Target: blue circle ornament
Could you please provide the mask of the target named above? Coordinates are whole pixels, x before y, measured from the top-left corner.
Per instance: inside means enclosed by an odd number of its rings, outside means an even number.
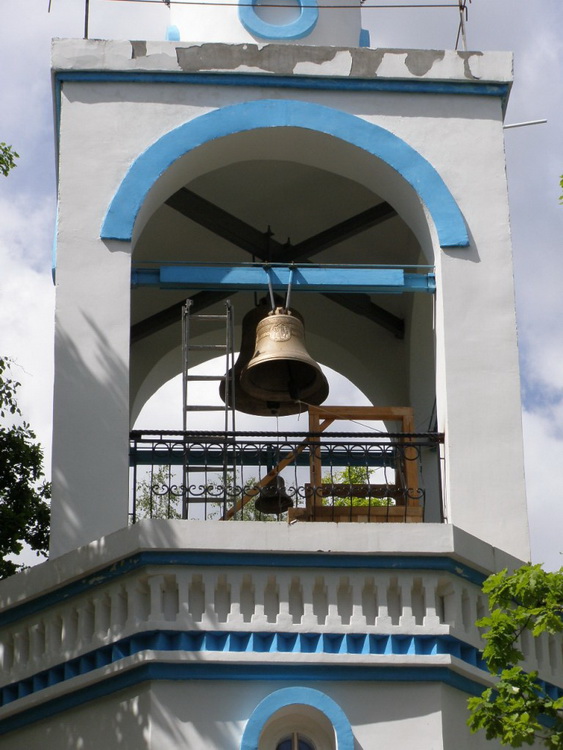
[[[240,0],[239,9],[239,18],[246,30],[255,36],[265,39],[283,40],[300,39],[311,33],[317,23],[319,14],[317,0],[297,0],[300,13],[297,19],[287,24],[271,24],[260,18],[256,11],[258,0]]]

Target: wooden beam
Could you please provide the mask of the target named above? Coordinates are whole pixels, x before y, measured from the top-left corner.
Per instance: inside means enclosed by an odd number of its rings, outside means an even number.
[[[286,247],[273,239],[270,232],[261,232],[208,200],[185,188],[181,188],[164,203],[178,211],[188,218],[226,240],[263,260],[268,260],[272,254],[280,255]]]
[[[182,188],[165,201],[167,205],[230,242],[265,261],[282,257],[283,253],[291,252],[293,246],[280,244],[272,238],[270,232],[262,232],[235,217],[231,214],[186,188]],[[334,295],[326,294],[326,297],[356,314],[366,317],[386,329],[398,338],[404,338],[404,321],[372,302],[368,295],[362,294],[355,295],[345,294]],[[134,325],[131,330],[131,342],[136,342],[172,324],[178,320],[183,303],[178,303]],[[385,214],[387,204],[380,204],[326,231],[333,234],[335,244],[338,231],[342,232],[341,239],[352,236],[352,227],[347,230],[343,229],[344,224],[355,223],[357,230],[353,234],[357,233],[370,226],[369,221],[377,222],[375,216],[366,217],[367,212],[379,210]],[[201,292],[192,298],[197,301],[199,311],[225,298],[222,292]],[[316,244],[320,249],[321,242],[328,242],[329,238],[321,239],[320,234],[303,242]],[[298,244],[300,256],[305,246],[304,243]],[[391,218],[392,213],[388,212],[386,218]]]
[[[403,339],[405,334],[405,327],[404,320],[371,301],[369,295],[363,294],[345,294],[325,293],[323,296],[348,310],[366,318],[379,325],[399,339]]]
[[[356,215],[293,246],[284,246],[283,255],[279,259],[288,262],[299,260],[318,253],[358,234],[397,215],[395,209],[388,203],[382,202]],[[271,260],[278,260],[275,254]]]

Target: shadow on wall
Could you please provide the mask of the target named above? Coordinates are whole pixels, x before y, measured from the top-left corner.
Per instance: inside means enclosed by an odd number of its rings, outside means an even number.
[[[87,340],[96,342],[86,350],[76,343],[76,333],[72,338],[58,327],[55,343],[55,377],[53,443],[53,491],[51,523],[51,554],[55,556],[127,525],[128,487],[128,439],[129,435],[128,374],[126,362],[115,350],[115,345],[93,319],[84,316],[83,325]]]
[[[119,693],[61,714],[58,721],[37,724],[28,732],[22,729],[18,733],[18,742],[13,747],[25,747],[29,750],[42,750],[47,747],[70,748],[77,750],[87,750],[104,747],[110,750],[139,750],[150,747],[151,724],[150,715],[151,700],[148,686],[141,686],[140,690],[135,690]]]

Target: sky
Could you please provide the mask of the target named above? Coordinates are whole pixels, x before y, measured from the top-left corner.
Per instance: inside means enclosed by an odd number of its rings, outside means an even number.
[[[512,50],[515,55],[515,79],[506,116],[506,125],[547,118],[547,123],[506,130],[506,154],[510,201],[522,387],[526,476],[533,561],[555,570],[563,565],[563,293],[563,205],[559,206],[559,177],[563,172],[563,3],[559,0],[471,0],[466,28],[468,50]],[[45,449],[47,466],[50,460],[53,358],[54,289],[51,279],[51,258],[56,206],[55,158],[50,70],[50,38],[84,36],[84,3],[80,0],[52,0],[49,14],[49,0],[0,0],[0,140],[12,145],[21,157],[8,179],[0,176],[0,353],[15,360],[14,374],[22,383],[19,403]],[[457,8],[394,9],[363,9],[363,26],[370,29],[373,47],[453,49],[459,27]],[[94,38],[155,38],[155,28],[166,28],[166,6],[107,0],[90,0],[89,37]],[[354,392],[353,401],[361,403],[361,395]],[[404,3],[387,0],[393,7]],[[494,451],[494,425],[491,430]]]

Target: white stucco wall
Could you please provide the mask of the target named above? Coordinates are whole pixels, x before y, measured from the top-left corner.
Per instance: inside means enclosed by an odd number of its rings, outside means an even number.
[[[177,161],[149,194],[135,228],[134,241],[158,205],[188,179],[241,158],[241,153],[275,155],[330,169],[369,188],[393,204],[437,267],[436,324],[438,428],[446,433],[445,497],[448,521],[524,559],[529,556],[521,440],[519,384],[503,142],[501,102],[498,97],[282,88],[118,82],[108,81],[64,81],[61,92],[57,305],[57,352],[55,382],[54,484],[52,554],[57,555],[126,524],[127,450],[129,386],[129,243],[100,240],[100,229],[109,204],[133,161],[159,138],[184,123],[221,107],[270,98],[310,102],[348,113],[393,132],[433,165],[460,207],[470,233],[469,248],[439,249],[435,229],[412,189],[386,165],[347,145],[316,149],[312,132],[304,139],[280,136],[278,145],[273,145],[271,132],[208,144]],[[380,79],[468,83],[478,79],[507,83],[510,79],[510,56],[496,53],[463,57],[453,53],[409,53],[369,50],[343,51],[329,63],[320,63],[315,48],[291,48],[298,51],[297,72],[345,78],[351,74],[350,60],[366,67],[370,59]],[[199,58],[189,45],[147,45],[144,54],[133,55],[129,42],[66,42],[56,43],[53,62],[56,70],[145,71],[180,72],[197,68]],[[233,68],[232,51],[218,56],[217,71]],[[416,356],[399,359],[416,379]],[[349,352],[358,351],[359,334],[345,342]],[[387,374],[389,386],[399,383],[391,366]],[[360,385],[371,395],[367,376]],[[413,383],[410,397],[420,399]]]
[[[497,747],[466,729],[468,691],[490,684],[490,676],[467,655],[482,643],[474,621],[479,611],[479,574],[516,566],[521,562],[450,525],[313,524],[303,525],[241,523],[234,527],[220,522],[159,521],[145,521],[0,582],[0,605],[5,619],[0,630],[0,697],[10,697],[0,708],[0,732],[18,726],[0,737],[2,750],[41,750],[45,747],[170,750],[178,748],[239,750],[243,733],[261,701],[282,688],[305,687],[320,692],[343,710],[359,749],[401,745],[449,750]],[[561,653],[555,641],[550,648],[527,643],[525,666],[553,684],[562,685],[562,659],[547,659],[547,653]],[[319,649],[267,647],[268,639],[278,637],[341,639],[342,649],[334,649],[318,639]],[[275,578],[279,593],[277,616],[266,610],[261,586]],[[313,591],[320,577],[328,587],[327,615],[315,610]],[[354,640],[368,637],[387,642],[390,651],[354,649]],[[198,616],[189,581],[205,583],[205,606]],[[296,579],[308,605],[300,618],[290,604]],[[340,584],[352,585],[353,615],[345,616],[346,604],[337,596]],[[377,587],[376,608],[361,594],[367,580]],[[466,655],[434,647],[440,640],[466,647]],[[219,589],[226,584],[232,588],[232,607],[226,612]],[[254,586],[254,596],[238,597],[242,579]],[[398,609],[384,592],[399,583]],[[432,648],[414,651],[400,646],[412,640]],[[332,745],[323,743],[321,731],[317,750],[336,750]],[[191,645],[173,640],[189,634],[195,638]],[[262,648],[252,634],[264,635]],[[268,555],[278,558],[275,566],[268,562]],[[423,586],[423,597],[411,595]],[[330,553],[331,565],[322,565]]]
[[[239,750],[241,738],[248,718],[261,700],[280,688],[302,685],[323,692],[340,706],[350,721],[357,748],[409,746],[434,750],[493,750],[500,747],[499,743],[486,740],[484,733],[472,735],[466,725],[466,695],[454,688],[433,683],[403,684],[380,682],[349,682],[305,681],[300,683],[280,681],[255,681],[187,680],[151,682],[59,714],[56,720],[37,723],[2,737],[2,750],[42,750],[46,747],[118,750],[175,750],[179,747],[195,750]],[[317,750],[333,750],[330,746],[315,736]],[[259,750],[269,750],[266,746],[259,745]]]

